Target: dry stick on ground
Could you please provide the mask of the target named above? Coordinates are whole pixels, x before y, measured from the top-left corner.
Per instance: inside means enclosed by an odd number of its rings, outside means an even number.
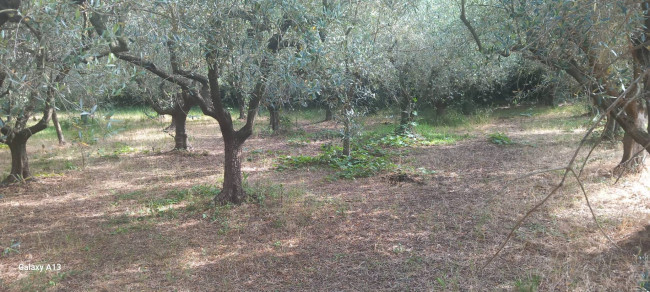
[[[515,225],[510,231],[507,237],[497,250],[493,256],[489,258],[487,262],[481,267],[481,270],[485,269],[499,254],[512,237],[514,233],[530,215],[547,202],[565,183],[569,173],[573,173],[578,178],[573,168],[578,155],[589,137],[595,129],[598,124],[614,109],[615,109],[624,98],[634,87],[646,74],[650,74],[650,71],[646,71],[645,74],[641,74],[638,78],[634,80],[628,88],[620,95],[616,99],[599,118],[583,137],[580,143],[566,167],[560,168],[558,170],[565,170],[561,180],[542,201],[537,204],[525,214],[522,218],[517,221]],[[531,176],[535,174],[552,171],[554,170],[546,170],[539,172],[525,175],[514,180]],[[597,225],[600,229],[600,224],[597,222],[596,217],[591,208],[587,198],[587,202]],[[580,184],[582,185],[580,180],[578,179]],[[585,199],[587,197],[585,192]],[[631,101],[627,101],[627,104]]]

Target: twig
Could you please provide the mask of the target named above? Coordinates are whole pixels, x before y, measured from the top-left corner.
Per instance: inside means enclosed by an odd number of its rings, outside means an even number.
[[[585,158],[584,162],[583,163],[580,168],[580,170],[578,176],[579,177],[581,176],[588,161],[591,155],[597,146],[603,141],[603,137],[601,136],[600,136],[597,142],[593,145]]]
[[[537,171],[525,174],[525,175],[516,178],[506,183],[504,187],[502,187],[500,191],[496,194],[497,197],[503,194],[508,187],[513,183],[520,180],[536,175],[545,173],[550,172],[564,170],[565,168],[566,167],[563,167],[559,168],[549,169]]]
[[[592,216],[593,219],[597,226],[600,231],[609,242],[618,249],[622,250],[606,233],[602,228],[601,224],[598,221],[594,211],[593,210],[589,201],[588,196],[583,184],[578,175],[573,169],[569,169],[569,170],[574,176],[579,185],[584,196],[588,207]]]
[[[496,257],[503,249],[514,233],[521,225],[526,218],[528,217],[540,207],[553,195],[563,186],[565,181],[568,174],[568,170],[564,168],[565,172],[561,181],[542,201],[537,204],[525,214],[522,218],[518,220],[514,227],[511,230],[507,237],[504,241],[499,247],[495,253],[481,268],[481,270],[485,269]]]

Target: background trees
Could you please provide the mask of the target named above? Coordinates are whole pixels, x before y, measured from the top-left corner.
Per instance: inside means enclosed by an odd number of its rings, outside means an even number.
[[[68,90],[65,79],[79,63],[91,61],[92,57],[87,55],[91,45],[92,34],[87,31],[89,25],[83,4],[62,4],[56,1],[41,1],[34,3],[30,1],[10,1],[3,3],[0,25],[2,32],[2,45],[0,49],[0,87],[3,92],[0,96],[5,117],[0,117],[0,142],[7,144],[11,152],[11,171],[5,182],[21,181],[31,177],[26,147],[27,141],[30,137],[46,128],[52,116],[56,100]],[[40,112],[40,119],[35,123],[30,123],[30,119]]]
[[[2,118],[3,140],[16,155],[11,177],[29,177],[24,145],[27,138],[46,126],[58,97],[84,91],[64,84],[64,79],[79,70],[98,70],[98,60],[105,57],[104,73],[114,74],[109,83],[117,93],[123,88],[138,88],[135,95],[159,113],[171,115],[175,129],[175,149],[188,149],[185,126],[188,110],[196,106],[219,123],[225,145],[224,188],[219,201],[242,202],[245,197],[241,184],[241,164],[239,156],[243,143],[250,137],[260,104],[269,109],[271,128],[276,131],[279,125],[279,110],[286,105],[328,104],[342,125],[344,155],[349,155],[358,117],[381,107],[399,108],[397,134],[411,134],[418,107],[442,115],[449,110],[471,115],[478,107],[534,100],[553,105],[559,95],[571,96],[570,84],[562,81],[561,73],[570,76],[586,90],[595,104],[604,110],[625,84],[634,86],[622,103],[615,106],[621,114],[611,115],[626,131],[623,161],[628,161],[647,138],[647,131],[634,130],[645,126],[644,81],[645,63],[645,7],[633,2],[602,3],[598,1],[461,1],[451,4],[445,1],[290,1],[258,1],[211,3],[187,0],[153,2],[128,1],[107,3],[77,1],[65,4],[51,2],[23,3],[21,10],[11,10],[17,2],[6,3],[10,9],[2,13],[3,29],[3,107],[9,117]],[[238,130],[229,110],[238,106],[240,119],[246,120]],[[29,118],[36,109],[44,113],[39,124],[28,124]],[[76,98],[61,98],[61,104],[76,102]],[[80,78],[76,85],[84,87],[89,80]],[[34,85],[40,77],[44,86]]]
[[[624,151],[621,165],[627,164],[640,165],[640,160],[632,157],[650,142],[648,132],[639,129],[646,127],[647,115],[645,108],[646,90],[644,86],[647,74],[645,41],[648,31],[648,2],[620,1],[611,2],[595,1],[577,1],[565,2],[543,1],[495,1],[480,9],[477,13],[484,13],[489,10],[491,15],[496,15],[495,19],[485,18],[481,19],[481,25],[500,29],[487,49],[482,49],[478,35],[472,34],[480,50],[496,52],[507,57],[513,52],[519,53],[525,58],[540,62],[554,69],[563,71],[575,79],[583,88],[596,107],[609,114],[611,125],[615,119],[626,132],[623,139]],[[465,19],[465,23],[470,31],[474,31],[470,22]],[[465,1],[463,0],[461,12],[465,12]],[[508,21],[497,22],[496,18]]]

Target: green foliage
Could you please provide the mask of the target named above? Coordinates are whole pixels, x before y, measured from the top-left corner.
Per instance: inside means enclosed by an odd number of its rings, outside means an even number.
[[[278,170],[291,169],[313,165],[324,165],[336,170],[336,177],[349,179],[361,177],[368,177],[387,170],[394,168],[395,165],[391,162],[387,151],[379,146],[376,141],[373,143],[368,143],[362,146],[357,144],[351,152],[350,156],[344,156],[342,147],[330,145],[324,145],[321,147],[322,153],[316,156],[285,156],[279,158]]]
[[[496,132],[489,135],[488,136],[488,141],[494,144],[499,145],[510,145],[515,143],[505,134],[500,132]]]
[[[107,102],[114,106],[119,107],[130,107],[135,105],[140,106],[145,104],[145,100],[143,98],[144,93],[142,89],[138,87],[138,85],[133,82],[128,84],[122,89],[115,92],[115,94],[108,95]]]
[[[4,256],[8,256],[12,253],[16,253],[18,254],[20,253],[19,249],[20,249],[21,242],[14,241],[12,240],[11,244],[3,250],[2,255]]]
[[[76,164],[70,161],[66,161],[64,167],[66,168],[64,169],[71,170],[78,170],[79,168]]]

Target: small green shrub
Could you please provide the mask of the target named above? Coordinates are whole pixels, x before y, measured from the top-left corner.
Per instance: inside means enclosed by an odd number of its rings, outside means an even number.
[[[497,133],[490,134],[488,137],[488,141],[494,144],[499,145],[510,145],[515,143],[505,134],[500,132],[495,132]]]
[[[64,169],[71,170],[78,170],[79,168],[76,164],[70,161],[66,161],[64,167],[66,168]]]

